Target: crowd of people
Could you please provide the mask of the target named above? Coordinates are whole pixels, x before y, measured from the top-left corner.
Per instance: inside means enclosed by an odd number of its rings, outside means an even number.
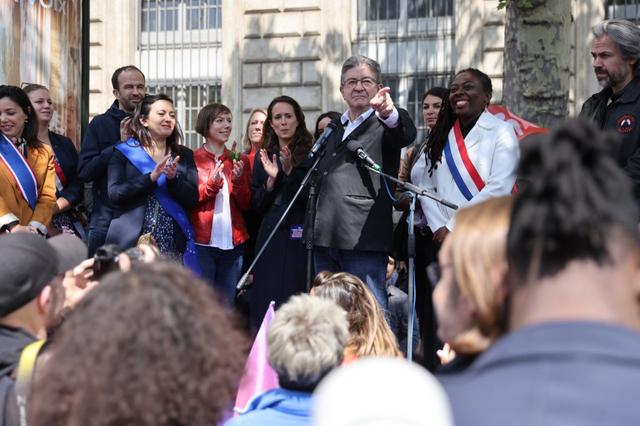
[[[285,94],[250,112],[240,153],[230,143],[234,118],[229,107],[215,102],[200,109],[194,129],[203,139],[195,152],[184,145],[173,100],[164,94],[146,94],[144,73],[132,64],[115,70],[112,81],[115,103],[89,123],[79,154],[69,139],[50,130],[54,104],[45,85],[0,85],[0,425],[310,425],[514,425],[633,425],[640,414],[633,399],[640,386],[640,247],[637,170],[640,67],[640,29],[627,21],[607,20],[593,27],[593,68],[603,90],[585,102],[580,118],[566,119],[544,133],[519,141],[512,126],[487,111],[493,92],[491,78],[475,67],[456,72],[447,88],[433,87],[421,96],[426,138],[416,141],[417,129],[408,112],[396,104],[375,60],[357,55],[344,60],[339,88],[347,110],[320,114],[311,133],[299,102]],[[276,309],[263,352],[278,378],[278,387],[259,393],[237,413],[232,410],[250,343],[273,301]],[[414,261],[415,309],[400,275],[408,261]],[[416,185],[436,196],[412,195],[383,175]],[[83,200],[84,184],[91,184],[91,200]],[[417,363],[402,360],[415,354]]]

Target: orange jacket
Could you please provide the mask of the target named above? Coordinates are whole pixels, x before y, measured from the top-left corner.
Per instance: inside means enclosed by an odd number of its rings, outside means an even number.
[[[209,152],[202,146],[194,152],[194,159],[198,172],[198,187],[199,197],[198,202],[191,215],[191,222],[194,228],[196,243],[203,244],[210,243],[216,196],[223,186],[207,179],[215,166],[215,156]],[[249,236],[244,220],[242,212],[250,207],[251,194],[250,190],[251,173],[247,156],[242,154],[241,159],[244,164],[243,174],[237,182],[233,182],[232,177],[233,161],[230,150],[226,149],[221,158],[224,164],[224,173],[227,180],[230,196],[230,202],[232,226],[232,236],[234,247],[248,240]]]
[[[13,176],[4,163],[0,161],[0,227],[17,220],[23,225],[28,225],[32,222],[36,222],[45,226],[49,226],[56,201],[55,170],[53,160],[53,153],[51,147],[46,144],[38,148],[27,147],[27,162],[33,172],[37,182],[38,200],[34,210],[32,210],[22,195]]]

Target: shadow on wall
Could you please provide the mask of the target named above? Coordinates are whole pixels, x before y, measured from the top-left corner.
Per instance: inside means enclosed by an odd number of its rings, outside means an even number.
[[[343,34],[335,31],[326,32],[309,30],[306,25],[307,17],[300,17],[300,12],[289,12],[285,11],[270,15],[255,13],[244,14],[246,32],[242,48],[236,45],[232,60],[239,65],[240,75],[233,78],[240,80],[238,93],[234,97],[241,100],[242,126],[243,131],[252,109],[260,107],[266,108],[272,99],[281,95],[287,95],[299,102],[305,114],[306,125],[312,133],[316,118],[326,110],[344,110],[339,89],[339,73],[342,62],[346,59],[341,52],[350,52],[349,45]],[[303,13],[315,13],[319,17],[321,10]]]

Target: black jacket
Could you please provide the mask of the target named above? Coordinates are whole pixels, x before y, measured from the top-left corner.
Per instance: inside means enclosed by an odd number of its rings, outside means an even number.
[[[634,193],[636,200],[640,202],[640,78],[634,78],[623,90],[619,98],[608,104],[612,94],[612,90],[607,88],[591,96],[583,105],[579,116],[592,120],[602,129],[609,130],[617,135],[619,143],[611,147],[611,152],[617,162],[632,180],[634,185]]]
[[[32,334],[24,330],[7,326],[0,326],[0,376],[7,376],[11,377],[18,365],[20,356],[24,347],[37,340]]]
[[[93,207],[90,221],[93,228],[107,231],[113,213],[113,207],[109,200],[107,192],[107,170],[113,151],[113,147],[120,142],[120,122],[129,114],[118,108],[118,102],[114,101],[110,108],[103,114],[94,117],[87,127],[86,132],[81,148],[79,156],[78,175],[83,182],[92,182],[92,198]]]
[[[63,197],[69,201],[72,206],[76,206],[83,199],[83,184],[78,177],[78,152],[70,139],[64,136],[53,132],[49,132],[49,137],[51,141],[52,148],[55,154],[57,160],[66,178],[66,184],[62,190],[58,190],[56,195],[58,198]]]
[[[319,187],[314,232],[314,245],[324,247],[348,250],[391,252],[393,228],[392,219],[392,201],[379,176],[369,171],[356,161],[356,156],[345,147],[350,140],[356,140],[376,163],[381,165],[384,172],[397,177],[401,148],[410,144],[416,137],[416,128],[407,111],[397,108],[399,113],[399,125],[394,128],[388,128],[373,113],[342,142],[345,122],[330,137],[327,143],[326,152],[318,168],[321,180]],[[389,181],[389,190],[393,195],[394,185]]]
[[[114,149],[109,165],[108,180],[108,192],[110,200],[115,207],[113,219],[109,228],[106,243],[115,243],[124,249],[135,245],[142,229],[148,196],[154,190],[156,183],[151,180],[149,173],[143,175],[120,151]],[[192,150],[184,146],[179,146],[179,153],[178,174],[174,179],[168,180],[168,189],[171,196],[188,212],[195,206],[198,200],[198,177]],[[175,227],[176,233],[174,237],[178,247],[182,252],[186,245],[186,238],[177,226]]]

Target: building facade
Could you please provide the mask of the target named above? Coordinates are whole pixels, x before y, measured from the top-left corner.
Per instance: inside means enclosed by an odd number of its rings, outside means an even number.
[[[174,98],[188,146],[196,147],[200,140],[193,131],[198,110],[208,102],[222,102],[234,112],[234,131],[231,139],[240,142],[249,111],[256,107],[266,107],[275,96],[286,94],[295,98],[303,106],[310,131],[318,114],[328,110],[343,111],[345,107],[339,92],[340,65],[351,54],[359,53],[374,58],[381,64],[385,84],[391,86],[393,99],[411,112],[421,127],[420,97],[425,90],[434,85],[446,85],[455,70],[472,66],[487,72],[494,82],[494,103],[502,99],[504,28],[505,12],[497,10],[498,0],[112,0],[108,2],[91,0],[90,57],[90,116],[103,112],[113,100],[110,75],[118,66],[133,63],[145,72],[150,92],[164,91]],[[584,100],[598,89],[591,67],[589,48],[591,40],[590,27],[605,17],[621,16],[634,19],[640,15],[640,1],[566,0],[572,2],[573,25],[570,97],[569,112],[574,113]]]

